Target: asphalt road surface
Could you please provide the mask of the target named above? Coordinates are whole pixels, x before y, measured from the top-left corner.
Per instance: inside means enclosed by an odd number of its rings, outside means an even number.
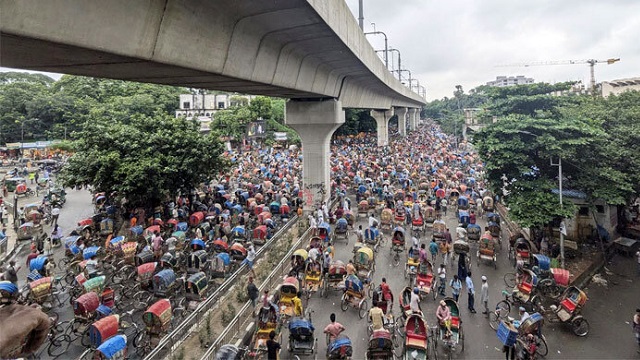
[[[615,327],[610,327],[611,308],[606,311],[607,295],[605,290],[595,289],[583,313],[591,325],[591,333],[586,337],[580,338],[572,334],[568,327],[562,324],[552,324],[546,323],[543,329],[549,349],[548,359],[623,359],[637,357],[633,336],[629,325],[623,322],[632,319],[634,307],[618,311]],[[507,258],[507,241],[503,241],[503,249],[498,258],[497,270],[488,263],[477,264],[475,256],[471,257],[472,278],[476,291],[475,309],[478,313],[472,314],[467,307],[466,287],[463,287],[459,302],[464,337],[464,352],[458,346],[452,357],[459,359],[503,359],[502,345],[493,329],[489,326],[488,317],[482,314],[483,309],[480,300],[481,275],[487,276],[489,287],[489,309],[495,308],[495,304],[502,299],[501,291],[506,288],[503,278],[504,274],[514,271]],[[340,307],[340,292],[331,292],[326,300],[315,293],[310,300],[307,308],[313,311],[312,315],[318,344],[317,358],[324,358],[326,351],[326,340],[322,330],[329,322],[330,313],[335,313],[338,321],[346,327],[346,334],[353,341],[354,359],[364,359],[368,344],[367,321],[358,317],[358,310],[352,307],[343,312]],[[397,317],[400,313],[397,297],[408,283],[404,276],[404,266],[406,255],[402,257],[400,266],[394,268],[390,248],[390,241],[386,241],[384,247],[379,250],[376,259],[376,271],[373,278],[375,284],[380,284],[382,277],[385,277],[394,294],[393,314]],[[420,303],[429,327],[436,324],[436,305],[443,297],[439,296],[434,302],[433,296],[429,296]],[[348,245],[343,241],[335,241],[337,259],[347,262],[352,258],[352,249],[355,242],[355,233],[351,233]],[[637,300],[640,290],[623,283],[620,292],[627,295],[619,301],[629,303]],[[294,358],[287,352],[288,332],[285,328],[282,335],[283,349],[281,356],[284,360]],[[445,219],[454,239],[456,226],[455,213],[449,212]],[[455,267],[447,266],[447,283],[457,271],[457,260]],[[421,243],[428,243],[431,238],[431,230],[421,237]],[[367,226],[367,218],[360,217],[355,227],[360,223],[364,230]],[[477,223],[484,229],[486,218],[480,218]],[[445,350],[438,346],[438,357],[442,358]],[[518,318],[517,309],[512,308],[511,316]],[[443,258],[439,257],[434,268],[441,264]],[[446,289],[447,296],[451,296],[451,288]],[[402,350],[402,344],[395,353],[400,354]],[[503,239],[509,238],[503,229]],[[369,309],[371,306],[371,299],[367,298]],[[621,337],[620,346],[615,345]],[[400,338],[401,343],[405,340]]]

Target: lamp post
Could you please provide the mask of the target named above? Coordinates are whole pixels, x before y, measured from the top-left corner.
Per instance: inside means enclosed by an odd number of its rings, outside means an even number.
[[[406,69],[401,69],[400,71],[399,69],[399,74],[403,72],[408,72],[409,74],[409,79],[408,77],[409,84],[409,88],[411,88],[412,76],[411,71]]]
[[[558,162],[554,163],[552,157],[550,160],[550,165],[558,167],[558,183],[559,187],[558,191],[559,195],[559,201],[560,209],[563,210],[563,189],[562,160],[560,156],[558,158]],[[564,218],[561,218],[560,227],[560,252],[561,268],[564,269],[565,267],[565,260],[564,237],[565,226],[564,223]],[[532,133],[528,131],[521,130],[516,132],[529,135],[539,138],[539,135]]]
[[[384,32],[378,31],[375,30],[375,24],[374,26],[374,31],[372,32],[364,33],[365,37],[367,35],[374,35],[379,34],[384,36],[385,46],[384,53],[385,53],[384,57],[385,61],[385,65],[388,70],[388,50],[389,52],[388,45],[388,38],[386,34]]]
[[[398,80],[400,80],[400,69],[402,68],[401,65],[401,56],[400,51],[394,48],[389,48],[388,51],[391,52],[397,52],[398,56],[398,65],[397,69],[398,75]],[[392,68],[391,72],[393,73],[394,71]]]

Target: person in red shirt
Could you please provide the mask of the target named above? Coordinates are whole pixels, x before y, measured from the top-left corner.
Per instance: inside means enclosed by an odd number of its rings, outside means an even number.
[[[326,326],[324,330],[324,334],[329,334],[330,340],[330,342],[333,342],[342,332],[346,330],[346,328],[341,324],[335,321],[336,320],[336,316],[333,312],[330,316],[330,319],[331,323]]]
[[[31,261],[36,258],[38,257],[37,249],[32,247],[31,252],[27,257],[26,259],[26,263],[27,269],[29,266]]]

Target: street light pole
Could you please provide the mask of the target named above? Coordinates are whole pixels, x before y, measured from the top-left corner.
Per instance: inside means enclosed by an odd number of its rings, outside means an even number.
[[[359,16],[358,18],[359,22],[359,26],[363,31],[363,24],[364,20],[363,11],[363,0],[359,0]]]
[[[364,33],[365,37],[366,35],[375,34],[380,34],[384,36],[385,46],[384,54],[386,55],[384,57],[385,61],[385,65],[388,70],[388,50],[389,52],[388,45],[388,38],[386,34],[384,32],[380,31],[376,31],[374,27],[374,31],[372,32]]]
[[[400,69],[402,68],[401,65],[401,55],[399,50],[393,48],[389,48],[388,50],[389,52],[393,52],[393,51],[397,52],[398,56],[398,65],[397,69],[398,76],[398,80],[400,80]],[[392,70],[392,74],[394,72],[393,68]]]

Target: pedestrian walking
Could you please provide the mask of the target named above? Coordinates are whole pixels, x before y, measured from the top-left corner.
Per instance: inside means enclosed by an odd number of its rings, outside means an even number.
[[[441,296],[446,296],[445,292],[446,280],[446,268],[444,264],[441,264],[439,268],[438,269],[438,276],[439,278],[438,291]]]
[[[454,274],[453,278],[450,283],[450,287],[452,288],[452,295],[456,302],[458,302],[462,286],[462,283],[456,274],[455,276]]]
[[[468,296],[468,308],[470,312],[475,314],[476,312],[475,308],[474,307],[475,295],[475,291],[474,286],[471,275],[471,272],[468,272],[468,275],[466,279],[466,283]]]
[[[252,243],[249,247],[246,258],[245,258],[241,264],[241,265],[246,264],[250,271],[253,276],[255,277],[255,272],[253,267],[254,265],[254,261],[256,257],[256,252],[254,247]]]
[[[17,286],[18,285],[18,281],[17,272],[22,268],[20,267],[16,268],[15,263],[16,265],[15,260],[11,260],[10,259],[9,264],[5,270],[4,275],[4,280],[8,281],[12,283]]]
[[[247,294],[252,304],[252,313],[255,318],[255,312],[256,302],[260,295],[259,290],[255,284],[254,282],[254,278],[250,276],[248,280],[247,290]]]
[[[448,260],[450,249],[449,247],[452,242],[452,238],[448,226],[445,230],[444,236],[445,240],[442,245],[443,249],[441,249],[441,250],[443,257],[443,264],[446,266],[448,264]]]
[[[488,307],[489,293],[488,288],[487,277],[483,275],[481,278],[482,282],[481,291],[481,303],[483,304],[484,308],[483,314],[488,315],[488,311],[489,311]]]
[[[437,243],[436,242],[435,238],[432,238],[432,240],[430,244],[429,245],[429,249],[431,256],[432,262],[435,266],[435,263],[437,255],[439,248]]]

